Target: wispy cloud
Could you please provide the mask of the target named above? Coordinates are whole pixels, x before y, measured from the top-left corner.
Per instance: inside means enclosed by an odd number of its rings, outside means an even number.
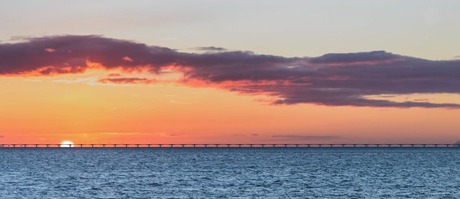
[[[460,103],[434,103],[426,101],[407,101],[397,102],[384,99],[370,99],[365,96],[386,95],[404,95],[418,93],[443,93],[460,94],[460,60],[429,60],[399,55],[381,51],[333,54],[328,54],[317,57],[287,57],[255,54],[251,52],[239,51],[219,51],[217,47],[206,47],[215,51],[200,54],[180,52],[172,49],[144,44],[126,40],[112,39],[94,35],[80,36],[67,35],[35,38],[26,38],[16,43],[0,43],[0,75],[18,75],[26,73],[34,73],[42,75],[49,75],[67,73],[82,73],[92,67],[91,63],[96,63],[107,70],[118,69],[129,71],[148,71],[154,74],[158,74],[165,70],[170,70],[184,74],[179,83],[221,88],[230,91],[251,94],[266,95],[273,98],[272,104],[288,104],[309,103],[334,106],[406,107],[436,107],[459,108]],[[115,83],[155,83],[155,81],[147,78],[125,78],[113,76],[100,81]]]
[[[276,140],[293,141],[326,141],[342,139],[344,138],[339,136],[323,135],[306,135],[296,134],[293,134],[289,135],[274,135],[273,134],[272,139]]]
[[[124,84],[144,84],[155,83],[158,81],[154,79],[142,78],[132,77],[128,78],[118,77],[108,77],[110,78],[105,78],[99,79],[99,82],[104,83]]]
[[[220,47],[210,46],[208,47],[199,47],[193,48],[196,50],[208,52],[220,52],[227,51],[227,49]]]

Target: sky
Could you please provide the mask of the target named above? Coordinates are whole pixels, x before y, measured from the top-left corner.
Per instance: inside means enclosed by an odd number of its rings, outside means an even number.
[[[59,143],[67,139],[80,144],[99,143],[150,143],[356,143],[452,143],[460,139],[460,38],[460,2],[455,0],[433,1],[429,0],[385,1],[295,1],[239,1],[184,0],[152,1],[84,0],[80,1],[36,0],[0,1],[0,138],[0,143]]]

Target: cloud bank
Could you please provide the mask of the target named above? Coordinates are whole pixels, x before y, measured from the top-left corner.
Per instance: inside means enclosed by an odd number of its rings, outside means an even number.
[[[184,78],[179,83],[192,84],[199,82],[202,86],[216,87],[235,92],[273,96],[272,104],[288,104],[309,103],[333,106],[407,107],[421,107],[432,108],[436,107],[459,108],[460,103],[433,103],[422,101],[395,102],[382,99],[370,99],[365,96],[374,95],[392,95],[422,93],[445,93],[460,94],[460,60],[429,60],[399,55],[381,51],[334,54],[328,54],[317,57],[288,57],[256,54],[244,51],[211,51],[204,53],[187,53],[167,48],[148,45],[131,41],[108,38],[92,35],[78,36],[66,35],[34,38],[30,38],[18,43],[0,43],[0,75],[18,75],[32,73],[42,75],[48,75],[68,73],[82,73],[91,68],[91,63],[96,63],[107,70],[118,69],[129,71],[146,71],[157,74],[164,69],[182,73]],[[116,83],[157,83],[154,79],[144,79],[124,77],[110,77],[100,81]]]

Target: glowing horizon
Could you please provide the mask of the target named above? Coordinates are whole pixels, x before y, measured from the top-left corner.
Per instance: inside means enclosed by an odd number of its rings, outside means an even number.
[[[128,76],[144,77],[150,75],[143,72],[125,72],[118,70],[105,70],[97,67],[82,73],[47,76],[25,75],[3,76],[1,89],[6,93],[15,94],[2,99],[2,110],[6,113],[2,119],[3,127],[8,126],[14,131],[8,134],[3,131],[2,143],[59,143],[59,140],[71,140],[78,144],[101,143],[109,144],[114,143],[128,144],[193,143],[340,143],[448,143],[456,141],[456,119],[457,109],[433,108],[391,108],[386,107],[374,108],[347,106],[317,106],[313,104],[281,105],[270,105],[271,97],[262,93],[257,95],[231,92],[227,92],[225,88],[208,88],[204,86],[187,86],[180,82],[174,83],[168,78],[163,82],[104,82],[99,79]],[[447,124],[442,128],[446,129],[445,138],[433,138],[433,132],[440,128],[432,128],[432,122],[422,122],[427,120]],[[456,95],[439,97],[438,102],[456,102]],[[450,117],[436,119],[436,111]],[[5,106],[10,103],[32,106],[26,107]],[[15,115],[22,116],[21,120],[4,117]],[[360,120],[370,122],[369,124],[361,124]],[[22,126],[25,120],[29,128]],[[414,97],[415,101],[425,95]],[[329,118],[332,112],[335,118]],[[403,96],[405,101],[409,97]],[[16,86],[10,87],[13,82]],[[381,117],[385,122],[379,121]]]

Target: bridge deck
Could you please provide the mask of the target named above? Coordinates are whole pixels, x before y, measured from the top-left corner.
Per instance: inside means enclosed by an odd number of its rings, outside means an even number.
[[[460,144],[75,144],[71,145],[55,144],[0,144],[0,148],[67,148],[71,147],[76,148],[447,148],[460,147]]]

